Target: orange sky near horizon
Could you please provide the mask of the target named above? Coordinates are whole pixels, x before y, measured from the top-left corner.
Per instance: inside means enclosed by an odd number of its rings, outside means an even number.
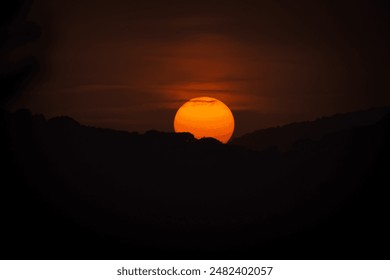
[[[88,0],[84,1],[38,0],[33,3],[29,19],[41,27],[42,35],[39,41],[29,45],[26,52],[37,56],[41,64],[40,72],[21,98],[9,106],[14,109],[25,107],[48,116],[69,115],[83,124],[142,132],[151,129],[173,131],[173,119],[177,109],[190,98],[208,96],[221,100],[234,112],[236,123],[235,136],[261,128],[301,120],[306,120],[335,113],[362,109],[385,104],[390,101],[387,96],[368,90],[368,85],[386,86],[380,74],[368,76],[367,71],[373,67],[372,56],[388,59],[380,34],[370,37],[377,53],[373,55],[373,48],[357,41],[352,28],[363,28],[362,21],[370,28],[382,26],[382,18],[377,16],[377,21],[351,17],[351,23],[340,20],[328,4],[305,2],[305,6],[297,7],[287,2],[280,5],[271,1],[260,1],[227,2],[222,6],[216,1],[179,2],[175,0],[155,2],[114,0],[110,2]],[[15,52],[15,58],[20,54],[20,50]],[[364,7],[358,7],[362,12]]]

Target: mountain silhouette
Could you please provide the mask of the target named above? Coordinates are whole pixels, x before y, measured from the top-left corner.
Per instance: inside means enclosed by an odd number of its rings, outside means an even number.
[[[385,222],[390,212],[387,200],[390,117],[386,115],[375,122],[372,111],[347,114],[308,123],[310,133],[302,135],[304,124],[295,124],[275,129],[282,135],[292,135],[292,128],[296,127],[297,135],[288,139],[295,143],[285,150],[276,148],[274,143],[259,152],[236,144],[223,144],[212,138],[198,140],[188,133],[169,133],[150,131],[143,134],[84,126],[69,117],[59,117],[48,119],[41,115],[33,115],[29,110],[21,110],[14,113],[4,112],[5,155],[2,159],[4,177],[2,188],[5,201],[2,205],[4,230],[2,237],[8,245],[1,250],[2,258],[67,258],[71,259],[188,258],[326,259],[386,258],[390,247],[388,229]],[[337,118],[352,120],[356,116],[360,120],[327,127],[326,123],[337,123]],[[308,138],[309,134],[319,137]]]
[[[388,201],[389,171],[390,116],[388,107],[337,115],[312,121],[261,130],[233,140],[231,144],[225,145],[211,138],[197,140],[189,133],[176,134],[153,131],[141,134],[85,126],[66,116],[47,119],[41,115],[33,115],[28,109],[12,113],[5,110],[6,105],[18,97],[39,68],[36,57],[25,57],[20,60],[9,59],[16,49],[40,38],[41,29],[26,20],[31,0],[8,1],[0,11],[0,28],[2,47],[0,51],[0,155],[1,171],[0,236],[2,244],[0,254],[2,259],[285,259],[389,259],[390,245],[390,231],[387,225],[390,209]]]
[[[381,107],[378,108],[334,115],[334,116],[319,118],[313,121],[299,122],[289,124],[282,126],[268,128],[249,133],[237,138],[232,139],[231,143],[246,147],[255,150],[262,150],[272,146],[279,148],[277,149],[285,150],[289,149],[296,141],[304,139],[311,140],[317,140],[328,134],[360,126],[369,125],[373,124],[381,119],[386,115],[390,113],[390,107]]]

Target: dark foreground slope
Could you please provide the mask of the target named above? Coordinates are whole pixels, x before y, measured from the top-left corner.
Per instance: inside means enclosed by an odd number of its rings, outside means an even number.
[[[372,109],[334,115],[327,117],[319,118],[313,121],[299,122],[289,124],[282,126],[268,128],[259,130],[246,134],[231,141],[234,144],[246,147],[250,149],[260,151],[272,146],[284,151],[290,149],[293,144],[298,140],[307,139],[318,140],[328,134],[354,128],[355,127],[374,124],[390,113],[390,107],[386,107],[372,108]]]
[[[136,259],[177,258],[338,259],[368,259],[389,258],[390,244],[387,222],[390,211],[388,196],[389,116],[373,124],[340,130],[336,133],[325,134],[317,140],[299,140],[288,151],[280,152],[274,148],[254,152],[238,146],[224,145],[212,139],[195,140],[190,134],[175,134],[152,131],[142,135],[124,132],[86,127],[67,117],[46,120],[41,116],[32,116],[30,112],[25,110],[14,113],[4,113],[3,134],[5,140],[2,159],[3,167],[1,218],[3,222],[1,236],[4,245],[0,253],[2,258]]]

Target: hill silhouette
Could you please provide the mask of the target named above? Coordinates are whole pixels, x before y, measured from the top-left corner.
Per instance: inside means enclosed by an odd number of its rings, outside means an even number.
[[[375,108],[353,112],[333,115],[333,116],[319,118],[313,121],[299,122],[289,124],[282,126],[268,128],[249,133],[234,139],[230,142],[232,143],[255,150],[262,150],[272,146],[282,150],[286,150],[292,147],[292,146],[296,141],[304,139],[313,140],[318,140],[328,134],[360,126],[369,125],[373,124],[381,119],[386,115],[390,113],[390,107],[382,107],[378,108]]]
[[[282,152],[273,145],[261,151],[254,151],[238,145],[224,145],[214,139],[197,140],[189,133],[176,134],[152,131],[142,134],[83,126],[69,117],[59,117],[47,120],[41,115],[33,115],[26,109],[14,113],[4,112],[5,155],[2,159],[4,175],[2,189],[5,200],[2,207],[4,230],[2,237],[8,245],[1,250],[2,257],[19,259],[40,258],[101,259],[178,258],[334,259],[370,259],[387,258],[390,247],[388,237],[390,232],[385,223],[390,212],[387,200],[390,117],[387,115],[376,122],[369,116],[365,125],[345,128],[331,133],[324,123],[337,123],[336,119],[318,120],[309,124],[319,139],[300,138],[303,130],[297,129],[296,143]],[[298,124],[276,129],[287,134]],[[358,113],[341,116],[347,119],[362,115]]]
[[[1,227],[0,236],[2,244],[0,254],[2,259],[158,259],[198,258],[203,259],[389,259],[390,245],[387,223],[390,212],[388,200],[389,170],[390,117],[386,108],[346,114],[304,123],[300,123],[259,131],[232,141],[232,145],[224,145],[213,139],[195,140],[191,134],[178,134],[153,131],[143,134],[87,127],[68,117],[60,117],[47,120],[43,115],[33,115],[27,109],[12,113],[3,110],[8,103],[18,97],[39,68],[36,57],[26,57],[17,62],[9,56],[15,49],[39,38],[41,29],[26,20],[30,0],[11,1],[1,9],[0,25],[2,45],[0,52],[0,133],[1,191],[0,215]]]

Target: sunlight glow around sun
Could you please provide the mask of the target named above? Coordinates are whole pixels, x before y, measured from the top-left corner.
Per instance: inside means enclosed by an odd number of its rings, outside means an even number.
[[[174,128],[175,132],[189,132],[193,134],[195,138],[199,139],[205,137],[211,137],[217,139],[223,143],[227,143],[231,137],[234,131],[234,118],[232,113],[228,107],[222,102],[214,98],[208,97],[198,97],[189,100],[180,107],[175,116],[174,123]]]

